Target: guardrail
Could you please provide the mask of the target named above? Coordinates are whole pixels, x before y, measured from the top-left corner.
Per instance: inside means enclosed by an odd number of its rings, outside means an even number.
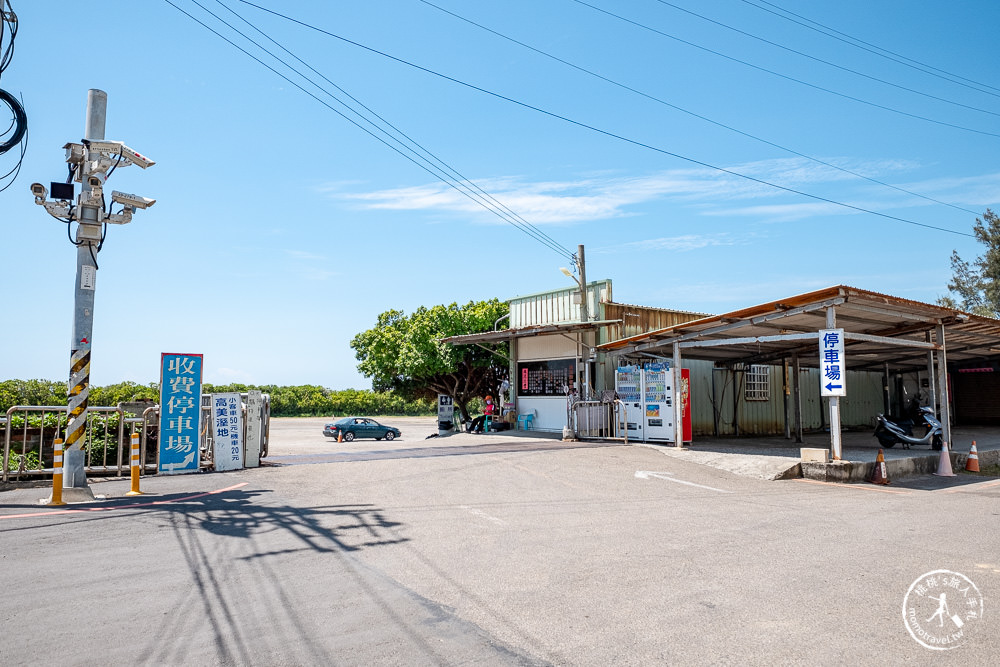
[[[611,402],[593,401],[577,401],[572,407],[574,430],[578,439],[615,440],[621,440],[628,444],[627,413],[626,405],[619,399]]]

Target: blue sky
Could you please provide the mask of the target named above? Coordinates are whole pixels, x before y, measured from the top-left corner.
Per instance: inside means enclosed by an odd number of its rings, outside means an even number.
[[[335,103],[204,11],[224,17],[331,91],[335,89],[229,13],[233,10],[571,252],[585,244],[589,279],[612,278],[616,301],[717,313],[841,283],[927,302],[945,294],[953,248],[969,260],[980,252],[970,234],[976,215],[1000,203],[1000,64],[995,45],[1000,6],[992,2],[812,2],[748,0],[561,0],[473,3],[409,0],[256,3],[339,36],[335,38],[234,0],[170,0],[336,107]],[[204,353],[206,381],[366,387],[348,343],[384,310],[518,295],[566,286],[566,258],[458,193],[163,1],[86,3],[11,1],[20,23],[14,54],[0,87],[23,98],[30,124],[29,147],[17,180],[0,194],[0,264],[6,296],[0,333],[0,378],[67,378],[75,260],[64,226],[33,204],[28,185],[65,178],[62,144],[82,138],[88,88],[108,92],[107,138],[123,141],[158,162],[152,169],[119,169],[107,187],[153,197],[158,203],[123,227],[112,227],[99,258],[91,382],[100,385],[125,380],[156,381],[160,352]],[[780,8],[901,56],[948,73],[935,77],[779,17]],[[612,81],[608,82],[447,14],[443,9]],[[487,94],[380,55],[358,44],[497,94]],[[0,157],[0,174],[16,163],[12,151]],[[765,185],[760,180],[814,196],[808,197]]]

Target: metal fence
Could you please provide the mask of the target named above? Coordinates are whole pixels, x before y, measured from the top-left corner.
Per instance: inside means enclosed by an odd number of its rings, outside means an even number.
[[[156,473],[159,465],[159,406],[148,407],[139,415],[130,415],[119,405],[115,407],[88,406],[84,467],[86,474],[123,476],[129,474],[131,435],[137,432],[140,437],[140,459],[144,473]],[[12,406],[0,419],[3,441],[2,482],[53,475],[54,439],[65,438],[67,406]],[[214,441],[211,419],[210,394],[202,396],[202,424],[199,447],[201,467],[212,467],[214,463]],[[262,459],[268,455],[270,396],[264,393],[260,416],[261,422],[259,441],[255,443],[244,442],[247,450],[257,446]],[[245,430],[247,393],[242,396]]]
[[[579,439],[621,440],[628,444],[627,413],[625,404],[620,400],[615,400],[610,402],[598,401],[578,401],[572,405],[573,426],[576,434]]]

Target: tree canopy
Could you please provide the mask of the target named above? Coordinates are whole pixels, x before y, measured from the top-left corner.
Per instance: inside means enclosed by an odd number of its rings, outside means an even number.
[[[356,335],[351,344],[359,361],[358,370],[371,380],[376,391],[395,391],[409,397],[429,398],[441,394],[452,396],[464,419],[470,418],[468,403],[475,398],[487,395],[498,396],[500,384],[508,376],[507,345],[498,346],[494,352],[475,345],[454,346],[440,342],[442,338],[457,335],[492,331],[497,320],[509,313],[507,304],[494,298],[488,301],[470,302],[463,307],[456,304],[419,308],[409,316],[395,309],[380,313],[375,327]]]
[[[983,254],[970,263],[962,259],[957,252],[953,251],[951,256],[952,278],[948,285],[948,290],[953,294],[938,299],[939,304],[961,309],[974,314],[995,318],[1000,317],[1000,218],[988,208],[982,218],[977,218],[973,229],[976,239],[986,248]]]

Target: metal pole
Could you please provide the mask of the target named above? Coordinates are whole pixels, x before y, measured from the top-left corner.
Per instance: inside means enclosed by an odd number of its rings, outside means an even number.
[[[934,367],[934,354],[932,350],[928,350],[927,355],[927,363],[929,394],[929,405],[937,415],[937,406],[936,383]],[[931,334],[929,330],[925,334],[925,342],[931,342]]]
[[[673,345],[673,388],[672,405],[674,428],[674,437],[675,447],[680,448],[684,448],[684,443],[682,391],[683,382],[682,373],[680,344],[675,342]]]
[[[940,348],[937,352],[937,388],[939,397],[940,415],[944,442],[953,449],[950,420],[950,404],[948,398],[946,347],[945,330],[943,325],[939,324],[936,329],[936,341]]]
[[[68,488],[88,488],[84,468],[84,451],[86,436],[94,304],[95,300],[98,246],[101,238],[100,205],[91,201],[92,189],[90,181],[92,158],[87,148],[85,158],[81,165],[81,191],[76,240],[77,252],[76,280],[74,288],[74,315],[71,345],[71,368],[69,382],[69,398],[64,477],[64,486]],[[88,93],[85,138],[88,142],[105,140],[107,95],[103,90],[91,89]]]
[[[840,419],[839,400],[839,396],[829,396],[829,403],[831,442],[831,456],[832,460],[841,460],[842,448],[842,443]],[[836,328],[836,308],[832,306],[826,309],[826,324],[828,329],[832,329]],[[843,370],[846,377],[846,364]]]
[[[580,315],[582,323],[590,321],[589,312],[589,293],[586,276],[585,256],[584,251],[584,244],[578,245],[577,261],[580,278],[581,292],[581,304]]]
[[[782,359],[783,381],[782,387],[783,391],[784,430],[785,439],[791,439],[791,427],[789,417],[789,404],[790,394],[789,371],[788,359]]]
[[[794,416],[796,435],[796,443],[803,443],[802,409],[801,398],[800,367],[798,355],[793,355],[793,381],[794,403]]]
[[[884,414],[888,417],[891,413],[890,379],[890,371],[888,362],[884,362],[884,382],[883,389],[884,395],[883,399],[884,407]]]

